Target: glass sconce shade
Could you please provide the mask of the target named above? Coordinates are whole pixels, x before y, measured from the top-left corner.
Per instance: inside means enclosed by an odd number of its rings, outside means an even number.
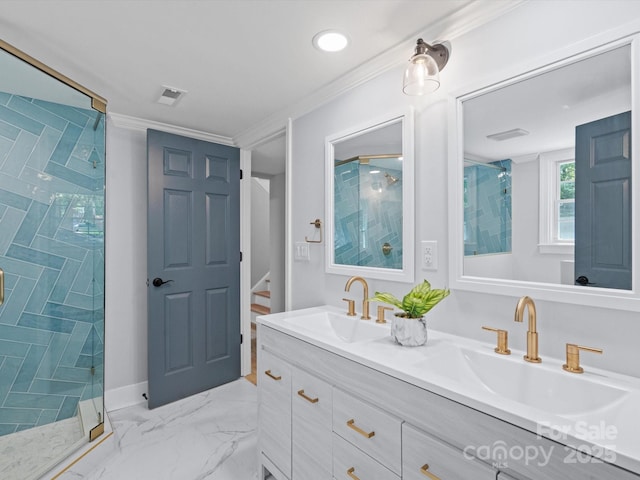
[[[440,85],[439,70],[437,63],[432,57],[424,53],[416,54],[409,60],[409,65],[405,71],[403,83],[403,92],[408,95],[417,96],[431,93],[438,89]]]

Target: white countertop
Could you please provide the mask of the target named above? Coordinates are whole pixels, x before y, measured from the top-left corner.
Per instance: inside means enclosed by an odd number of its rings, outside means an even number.
[[[567,445],[636,473],[640,473],[640,379],[590,367],[581,375],[561,371],[564,360],[545,357],[541,364],[529,364],[522,359],[524,352],[512,349],[512,355],[504,356],[493,353],[495,345],[452,335],[430,329],[427,345],[419,347],[401,347],[389,336],[347,344],[335,335],[317,333],[295,320],[301,317],[326,312],[344,314],[343,309],[326,305],[311,308],[257,317],[259,323],[399,379],[563,444]],[[504,362],[520,362],[525,365],[524,376],[531,369],[541,369],[536,374],[547,371],[554,374],[559,371],[567,375],[567,382],[572,381],[571,376],[624,390],[624,395],[604,408],[578,413],[565,412],[561,414],[536,408],[500,395],[490,389],[479,380],[474,380],[471,370],[449,360],[453,352],[463,349],[494,355]],[[377,327],[391,331],[387,324]],[[367,321],[371,327],[376,324],[372,321]]]

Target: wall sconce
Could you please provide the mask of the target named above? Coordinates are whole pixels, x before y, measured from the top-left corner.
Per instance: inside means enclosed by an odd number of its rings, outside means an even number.
[[[426,43],[420,37],[417,41],[415,53],[409,60],[410,64],[405,71],[403,83],[403,92],[408,95],[417,96],[433,92],[438,89],[440,85],[439,72],[444,68],[448,61],[449,57],[449,50],[445,45],[441,44],[430,45]]]

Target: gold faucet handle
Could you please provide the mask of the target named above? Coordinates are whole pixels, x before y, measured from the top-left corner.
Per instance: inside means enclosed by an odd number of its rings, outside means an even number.
[[[355,310],[355,300],[346,298],[341,299],[346,302],[347,302],[348,306],[348,310],[347,315],[350,316],[354,316],[356,315]]]
[[[377,309],[377,316],[376,323],[378,323],[382,324],[386,323],[385,315],[385,311],[388,310],[390,311],[393,310],[393,307],[378,306]]]
[[[584,369],[580,365],[580,360],[579,356],[580,350],[601,354],[604,353],[602,349],[584,346],[580,346],[576,344],[566,343],[566,364],[563,365],[563,369],[569,372],[574,373],[583,373]]]
[[[492,331],[497,333],[497,345],[494,351],[499,354],[506,355],[512,354],[508,346],[508,331],[490,327],[484,326],[481,328],[488,331]]]

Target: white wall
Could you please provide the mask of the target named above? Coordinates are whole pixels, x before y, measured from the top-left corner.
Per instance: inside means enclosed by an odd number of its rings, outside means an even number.
[[[509,279],[513,280],[513,255],[510,253],[499,253],[495,254],[471,255],[465,256],[463,270],[465,275],[471,276]]]
[[[513,278],[518,280],[544,282],[559,284],[561,280],[561,261],[566,260],[573,260],[573,254],[561,254],[539,253],[539,212],[540,206],[539,175],[539,159],[531,161],[512,164],[512,219],[512,228]]]
[[[416,109],[416,240],[438,240],[440,270],[424,273],[416,259],[417,282],[425,275],[436,288],[448,283],[447,200],[447,96],[483,82],[497,81],[516,65],[544,64],[557,50],[631,21],[640,21],[640,2],[610,1],[576,2],[547,2],[531,1],[492,22],[453,41],[452,58],[441,76],[443,87],[427,100],[404,97],[401,92],[402,69],[390,71],[354,89],[328,104],[293,122],[293,165],[292,170],[293,200],[292,223],[293,241],[302,241],[310,218],[324,218],[324,170],[323,166],[324,138],[330,134],[411,103]],[[583,363],[640,376],[640,351],[636,344],[640,334],[640,319],[636,313],[540,301],[537,305],[541,356],[564,357],[565,342],[573,342],[604,348],[604,356],[583,357]],[[454,291],[451,296],[429,314],[431,327],[492,342],[493,338],[481,330],[482,324],[510,330],[511,345],[524,350],[526,326],[513,323],[513,312],[517,299],[513,297]],[[311,249],[311,262],[293,262],[293,308],[298,308],[325,303],[341,305],[347,276],[324,274],[324,249]],[[370,290],[387,290],[400,295],[408,289],[407,284],[371,280]]]
[[[270,233],[270,255],[271,268],[270,272],[271,284],[271,291],[270,306],[273,313],[284,311],[285,307],[285,235],[285,173],[271,177],[270,200],[269,204],[271,224]]]
[[[141,400],[147,378],[147,289],[146,285],[147,267],[147,208],[146,135],[142,132],[118,128],[109,121],[107,126],[106,199],[106,243],[105,370],[105,402],[107,409],[121,400],[114,399],[114,392],[125,390],[133,399],[128,401]]]
[[[252,177],[251,180],[251,284],[252,288],[269,272],[270,266],[270,241],[269,236],[270,228],[270,203],[269,180]]]

